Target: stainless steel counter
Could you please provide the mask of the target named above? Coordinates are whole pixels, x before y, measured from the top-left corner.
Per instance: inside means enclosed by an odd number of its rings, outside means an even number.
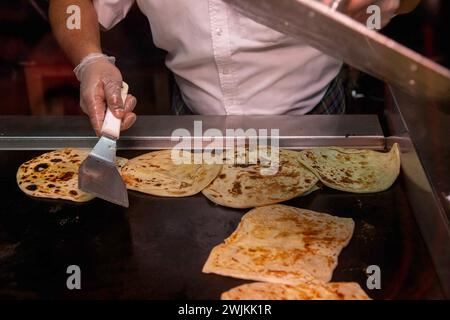
[[[226,129],[260,130],[279,129],[277,137],[280,147],[296,149],[323,146],[339,146],[385,150],[395,142],[400,144],[402,155],[402,178],[398,185],[398,191],[406,196],[408,200],[390,207],[387,203],[380,204],[393,215],[410,209],[426,244],[444,293],[450,297],[450,236],[443,203],[436,192],[447,180],[447,176],[438,176],[447,169],[436,169],[433,164],[442,161],[425,137],[420,135],[420,131],[414,132],[413,136],[419,135],[418,146],[416,141],[411,140],[410,131],[400,113],[399,101],[392,99],[386,114],[388,132],[383,133],[377,117],[368,115],[324,116],[191,116],[180,117],[168,116],[157,116],[141,117],[132,129],[123,133],[118,148],[129,154],[133,150],[151,150],[174,147],[181,136],[189,136],[192,142],[200,142],[200,147],[207,145],[214,139],[225,140],[246,136],[242,132],[226,137]],[[65,147],[92,147],[97,140],[86,117],[0,117],[0,149],[4,157],[14,151],[46,150]],[[448,152],[447,146],[436,140],[434,146],[441,146],[443,152]],[[194,124],[201,120],[202,128],[195,133]],[[175,129],[185,129],[185,133],[172,135]],[[209,134],[208,129],[216,129],[220,131]],[[416,149],[426,153],[418,155]]]
[[[404,130],[410,136],[416,150],[423,165],[426,169],[428,177],[432,182],[436,194],[439,198],[450,220],[450,103],[428,101],[414,98],[397,89],[392,89],[394,99],[389,102],[398,106],[401,116],[401,120],[404,125]]]
[[[402,169],[406,182],[406,189],[414,212],[422,233],[435,264],[443,278],[447,279],[445,285],[446,291],[450,290],[450,222],[450,181],[449,177],[450,171],[450,102],[440,102],[413,97],[399,89],[390,87],[391,95],[387,95],[388,100],[385,107],[385,117],[391,134],[403,142],[402,155]]]
[[[186,129],[193,140],[203,140],[205,144],[209,144],[212,138],[232,139],[236,137],[244,137],[243,133],[226,138],[226,129],[253,129],[257,130],[266,129],[270,135],[270,129],[278,129],[279,133],[272,136],[278,139],[281,147],[287,148],[300,146],[305,147],[337,145],[342,146],[376,149],[384,149],[384,136],[376,116],[366,115],[346,115],[342,116],[310,116],[306,117],[294,116],[187,116],[180,117],[168,116],[141,116],[133,127],[129,130],[124,132],[118,143],[118,149],[137,149],[146,150],[174,147],[178,142],[176,138],[181,135],[172,135],[175,129]],[[74,147],[92,147],[97,140],[86,117],[0,117],[0,150],[42,150],[51,148]],[[201,121],[201,133],[194,131],[194,121]],[[218,129],[220,133],[201,135],[209,129]]]

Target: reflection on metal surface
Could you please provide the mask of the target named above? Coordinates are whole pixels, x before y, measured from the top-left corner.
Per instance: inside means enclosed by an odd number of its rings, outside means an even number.
[[[386,140],[388,146],[398,141],[402,155],[402,170],[404,177],[405,188],[411,207],[431,256],[443,290],[448,298],[450,295],[450,234],[449,221],[445,211],[450,209],[440,199],[440,190],[447,188],[449,183],[448,178],[448,155],[450,151],[448,143],[448,129],[450,122],[447,115],[441,112],[444,107],[437,104],[432,108],[426,107],[432,102],[415,99],[401,90],[391,88],[394,97],[389,95],[386,107],[385,114],[389,129],[394,136]]]
[[[423,237],[426,243],[438,275],[441,281],[441,286],[447,297],[450,297],[450,232],[447,219],[436,198],[415,150],[409,137],[393,137],[388,139],[389,144],[399,143],[401,151],[402,167],[404,178],[405,189],[412,209]]]
[[[438,101],[418,99],[397,88],[391,87],[392,96],[388,95],[388,107],[395,110],[388,113],[397,113],[404,126],[404,130],[411,139],[433,188],[434,193],[444,202],[443,194],[450,194],[450,132],[450,103],[439,103]],[[445,203],[447,216],[450,220],[450,210]]]
[[[388,38],[368,28],[345,15],[332,10],[327,6],[315,1],[308,0],[225,0],[242,14],[260,23],[291,36],[299,38],[312,46],[329,55],[342,60],[348,64],[398,87],[415,96],[425,96],[445,100],[450,100],[450,71],[428,59]]]
[[[143,149],[154,150],[174,147],[179,142],[171,136],[174,130],[183,128],[190,132],[192,141],[199,140],[203,146],[209,145],[211,139],[234,139],[235,137],[225,137],[226,130],[240,128],[245,131],[249,129],[267,129],[270,136],[270,129],[279,129],[279,135],[268,137],[279,139],[280,147],[289,148],[324,146],[332,145],[376,149],[384,149],[384,136],[376,116],[358,115],[349,115],[345,116],[184,116],[180,117],[166,116],[139,116],[137,123],[129,130],[124,132],[118,142],[117,149]],[[69,147],[92,148],[98,140],[94,135],[87,118],[81,117],[0,117],[0,150],[42,150]],[[204,132],[212,128],[219,129],[224,135],[219,136],[203,136]],[[201,121],[202,131],[199,136],[194,130],[195,121]]]

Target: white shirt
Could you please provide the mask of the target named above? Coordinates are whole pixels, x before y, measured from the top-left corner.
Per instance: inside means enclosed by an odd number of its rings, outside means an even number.
[[[111,28],[125,17],[131,6],[137,1],[141,11],[148,17],[155,45],[168,52],[166,63],[169,69],[173,71],[185,102],[194,113],[203,114],[256,115],[293,114],[304,114],[312,110],[320,101],[324,95],[330,82],[336,77],[342,65],[341,61],[328,56],[298,40],[290,37],[257,23],[235,11],[231,6],[219,0],[93,0],[101,25],[107,29]]]

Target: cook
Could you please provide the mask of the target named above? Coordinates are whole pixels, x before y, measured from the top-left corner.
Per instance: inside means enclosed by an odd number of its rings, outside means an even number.
[[[55,36],[63,49],[76,67],[74,71],[80,82],[80,102],[82,110],[89,115],[93,127],[98,134],[102,124],[106,105],[122,120],[122,130],[129,128],[137,120],[133,110],[137,102],[136,98],[130,94],[124,102],[119,95],[123,76],[115,64],[115,58],[103,54],[100,42],[99,24],[109,30],[124,18],[135,1],[149,20],[155,45],[167,52],[166,65],[173,72],[181,94],[172,107],[177,114],[255,115],[302,114],[337,114],[345,112],[344,92],[339,74],[343,62],[324,54],[300,40],[287,36],[255,22],[237,12],[221,0],[50,0],[50,19]],[[346,13],[360,21],[365,21],[367,7],[373,4],[380,5],[383,25],[387,24],[394,15],[411,11],[421,0],[347,0]],[[81,10],[81,29],[69,30],[66,25],[67,9],[71,5],[78,5]],[[329,5],[338,1],[326,0]]]

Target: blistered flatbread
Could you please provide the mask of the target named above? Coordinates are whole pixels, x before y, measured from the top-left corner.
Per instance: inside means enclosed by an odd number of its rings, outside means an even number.
[[[347,283],[341,282],[322,284],[305,284],[291,285],[268,283],[260,283],[255,283],[245,284],[231,289],[221,295],[221,300],[371,300],[368,296],[357,283]]]
[[[224,164],[220,173],[216,179],[206,188],[202,192],[208,199],[217,204],[224,206],[235,208],[249,208],[277,203],[289,200],[296,197],[307,194],[315,190],[315,186],[319,179],[308,169],[299,162],[299,153],[294,151],[279,149],[279,155],[276,163],[266,163],[259,161],[255,165],[248,161],[248,164]],[[275,174],[267,174],[264,170],[274,166],[278,167]],[[250,153],[255,151],[246,151]]]
[[[327,282],[331,280],[333,271],[336,267],[339,253],[349,242],[353,234],[354,224],[353,219],[336,217],[323,213],[281,205],[271,205],[263,207],[255,208],[244,215],[235,232],[221,244],[214,248],[203,268],[203,272],[212,273],[239,278],[258,281],[289,284]]]
[[[320,148],[305,150],[300,153],[300,161],[318,176],[321,181],[327,186],[331,188],[343,191],[358,193],[370,193],[383,191],[391,187],[397,178],[400,172],[400,154],[398,144],[394,144],[390,152],[385,153],[368,150],[347,149],[334,147],[328,148]]]
[[[217,176],[221,169],[222,165],[218,164],[195,164],[193,154],[186,151],[191,159],[190,163],[182,164],[178,164],[178,160],[172,159],[172,150],[164,150],[144,154],[128,161],[127,165],[122,168],[121,173],[128,189],[133,190],[152,195],[171,197],[182,197],[194,195],[203,190]]]
[[[56,199],[64,199],[79,202],[85,202],[94,198],[93,194],[86,193],[78,188],[78,172],[80,163],[89,155],[90,149],[79,149],[68,148],[45,153],[26,162],[19,167],[16,177],[20,189],[27,194],[36,197]],[[117,157],[117,163],[119,168],[125,164],[127,159]]]

